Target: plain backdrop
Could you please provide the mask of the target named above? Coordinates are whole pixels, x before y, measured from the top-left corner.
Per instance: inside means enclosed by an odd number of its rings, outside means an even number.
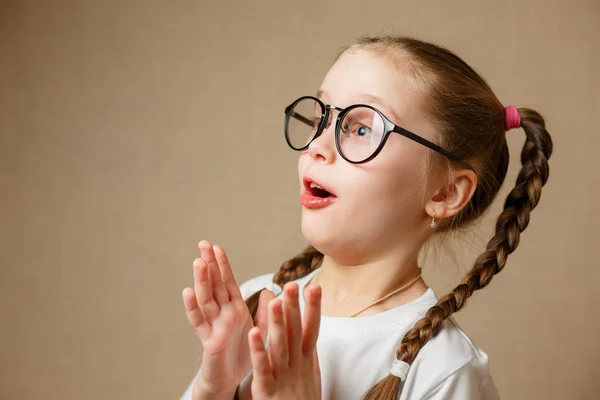
[[[340,47],[365,34],[398,33],[432,41],[451,48],[484,75],[503,103],[534,108],[544,115],[555,143],[550,179],[515,254],[489,287],[475,295],[458,317],[463,328],[489,355],[493,375],[503,399],[598,399],[600,351],[598,232],[600,83],[600,4],[597,0],[417,1],[388,0],[276,1],[115,1],[0,1],[0,399],[172,399],[180,397],[199,364],[202,348],[186,323],[180,290],[192,284],[192,260],[198,256],[197,243],[204,237],[227,249],[238,281],[275,270],[306,245],[300,230],[296,155],[283,139],[283,110],[294,98],[315,92]],[[447,245],[450,251],[424,253],[423,271],[439,295],[455,285],[491,237],[494,221],[518,173],[523,131],[513,130],[508,139],[512,156],[508,178],[490,212],[470,233]]]

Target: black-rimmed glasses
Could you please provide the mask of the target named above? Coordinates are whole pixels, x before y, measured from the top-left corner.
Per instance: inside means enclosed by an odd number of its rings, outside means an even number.
[[[285,108],[285,133],[286,141],[292,149],[299,151],[307,149],[311,142],[321,135],[331,124],[331,110],[337,110],[339,114],[336,120],[335,131],[335,140],[337,151],[346,161],[356,164],[365,163],[375,158],[382,149],[391,132],[396,132],[433,150],[447,157],[451,160],[462,164],[472,169],[470,165],[457,156],[432,142],[392,123],[382,112],[371,106],[363,104],[356,104],[343,109],[338,107],[327,105],[317,98],[312,96],[305,96],[298,99]]]

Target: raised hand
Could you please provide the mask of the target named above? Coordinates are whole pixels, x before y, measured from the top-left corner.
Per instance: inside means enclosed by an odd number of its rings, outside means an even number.
[[[321,308],[321,289],[317,286],[308,287],[305,293],[306,305],[303,321],[301,321],[298,301],[299,291],[297,283],[291,282],[284,285],[284,296],[283,303],[279,298],[271,300],[268,306],[268,324],[269,350],[265,348],[261,333],[261,328],[255,327],[250,330],[248,339],[250,346],[253,370],[252,391],[253,400],[317,400],[321,398],[321,380],[316,345],[320,326]]]
[[[194,386],[194,398],[215,398],[220,397],[232,399],[236,388],[251,369],[250,351],[247,337],[254,323],[234,277],[226,253],[218,246],[212,246],[208,241],[202,241],[198,244],[202,256],[193,261],[194,289],[184,288],[182,295],[188,321],[203,345],[203,355],[200,375]],[[256,320],[258,326],[267,328],[267,309],[268,301],[276,296],[271,292],[266,290],[261,293],[260,304]]]

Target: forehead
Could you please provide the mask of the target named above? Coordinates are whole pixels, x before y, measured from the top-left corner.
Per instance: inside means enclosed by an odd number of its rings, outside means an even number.
[[[324,101],[343,108],[356,103],[368,103],[392,114],[388,116],[400,119],[394,122],[399,124],[417,114],[420,101],[420,96],[415,87],[403,73],[401,68],[395,67],[393,63],[380,56],[364,51],[357,51],[342,55],[329,71],[323,81],[318,94]]]

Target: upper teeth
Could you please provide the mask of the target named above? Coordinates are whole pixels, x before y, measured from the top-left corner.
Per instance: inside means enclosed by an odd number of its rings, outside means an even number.
[[[310,188],[324,189],[318,185],[314,183],[311,183],[310,186]]]

